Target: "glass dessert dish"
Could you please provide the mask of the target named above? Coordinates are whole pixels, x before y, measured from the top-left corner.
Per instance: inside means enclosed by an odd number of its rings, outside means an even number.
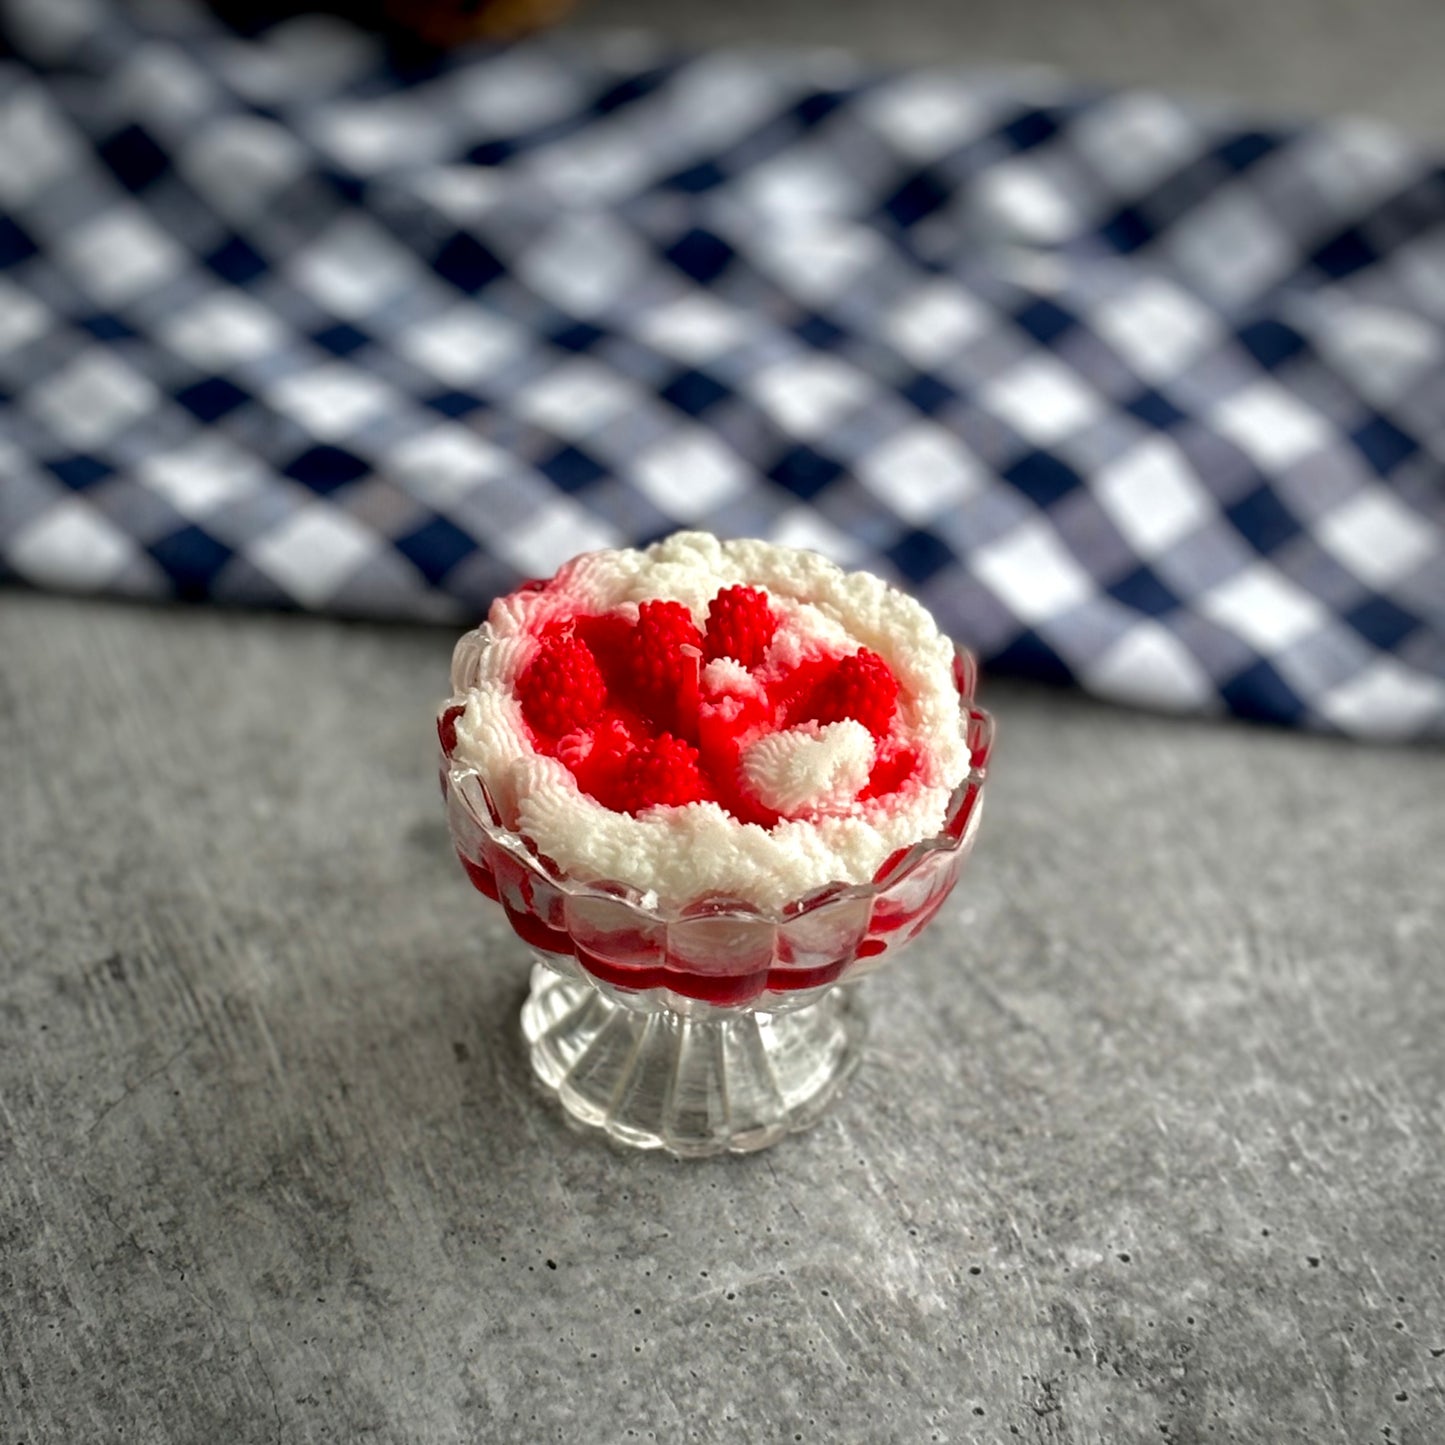
[[[932,702],[896,704],[914,720],[926,714],[927,727],[906,731],[888,686],[895,683],[879,655],[868,652],[868,687],[845,693],[825,678],[840,659],[766,645],[803,625],[782,595],[723,598],[692,605],[701,629],[671,654],[675,667],[647,703],[660,644],[625,603],[621,623],[582,611],[558,621],[557,601],[525,595],[555,585],[538,583],[495,607],[491,621],[459,641],[453,663],[453,697],[439,714],[440,779],[457,856],[475,888],[496,902],[533,955],[523,1031],[536,1077],[576,1121],[605,1131],[615,1142],[689,1157],[761,1149],[817,1121],[858,1063],[865,1025],[853,986],[926,928],[954,886],[977,838],[993,720],[976,705],[972,656],[927,637]],[[875,851],[859,853],[851,844],[838,854],[853,876],[832,877],[833,856],[806,830],[826,815],[842,819],[820,840],[854,837],[856,824]],[[908,811],[909,799],[927,791],[929,826],[922,836],[857,822]],[[765,637],[751,640],[735,606],[732,630],[713,626],[729,600],[753,617],[762,609]],[[688,559],[688,548],[720,545],[694,533],[661,544],[663,557]],[[915,741],[940,736],[949,771],[940,774]],[[748,746],[740,749],[713,714],[769,723],[737,730]],[[515,750],[496,763],[498,740],[512,725]],[[628,681],[629,656],[645,657],[638,685]],[[848,749],[863,748],[866,760],[849,774]],[[476,699],[499,677],[486,715]],[[546,789],[564,780],[560,813]],[[664,711],[666,730],[637,709]],[[855,678],[862,652],[842,654]],[[626,758],[609,761],[603,745],[623,747]],[[769,678],[780,703],[759,700]],[[537,678],[567,681],[540,694]],[[793,771],[767,771],[784,754]],[[731,859],[728,838],[745,837]]]

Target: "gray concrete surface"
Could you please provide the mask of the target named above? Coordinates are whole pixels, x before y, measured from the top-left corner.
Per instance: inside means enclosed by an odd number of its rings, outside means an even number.
[[[905,0],[642,0],[578,0],[577,27],[642,27],[687,46],[764,42],[843,48],[885,63],[1047,65],[1084,80],[1111,85],[1158,87],[1227,98],[1267,117],[1329,115],[1346,111],[1377,116],[1434,141],[1445,140],[1445,6],[1438,0]]]
[[[530,1092],[515,1025],[526,973],[521,949],[451,864],[432,777],[430,710],[451,644],[443,633],[124,607],[0,593],[0,1443],[83,1442],[530,1441],[1191,1442],[1436,1445],[1445,1440],[1445,887],[1445,763],[1439,751],[1381,750],[1218,724],[1152,718],[1014,685],[988,689],[1004,728],[983,839],[960,894],[913,957],[865,985],[874,1023],[865,1070],[824,1125],[758,1158],[689,1165],[618,1153],[574,1134]],[[862,0],[591,0],[582,24],[653,24],[685,44],[747,39],[847,46],[884,60],[1048,62],[1087,78],[1230,94],[1271,113],[1359,110],[1445,137],[1445,9],[1434,0],[1133,0],[885,6]]]
[[[358,1442],[1208,1442],[1435,1445],[1445,1438],[1445,1039],[1442,756],[1142,715],[1014,684],[989,687],[1002,735],[979,852],[942,921],[912,957],[864,985],[874,1024],[863,1072],[825,1123],[759,1157],[687,1165],[619,1152],[573,1133],[530,1091],[517,1032],[524,952],[451,862],[435,787],[429,722],[451,645],[443,633],[0,594],[0,1442]]]

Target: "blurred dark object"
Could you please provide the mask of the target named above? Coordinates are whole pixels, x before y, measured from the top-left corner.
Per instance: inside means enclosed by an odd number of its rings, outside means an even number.
[[[232,26],[250,34],[297,15],[323,13],[343,16],[365,26],[405,39],[436,47],[444,47],[476,40],[510,40],[560,21],[574,8],[577,0],[311,0],[217,0],[213,7]]]

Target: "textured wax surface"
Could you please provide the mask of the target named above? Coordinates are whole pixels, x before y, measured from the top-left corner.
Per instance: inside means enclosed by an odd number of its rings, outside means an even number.
[[[1433,1442],[1445,1437],[1445,1245],[1439,944],[1445,932],[1439,751],[1374,749],[1225,724],[1174,722],[1017,685],[983,684],[1002,726],[980,845],[957,892],[917,950],[862,986],[873,1024],[863,1069],[826,1122],[758,1157],[690,1165],[620,1154],[574,1134],[531,1093],[516,1024],[526,973],[522,947],[454,865],[436,792],[432,705],[451,635],[275,617],[158,611],[0,593],[0,880],[0,1439],[45,1442],[575,1441],[1158,1442]]]

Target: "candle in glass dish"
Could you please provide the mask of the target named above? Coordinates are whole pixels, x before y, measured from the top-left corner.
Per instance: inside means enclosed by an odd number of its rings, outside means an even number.
[[[475,886],[497,902],[537,958],[523,1023],[535,1072],[573,1115],[624,1142],[690,1155],[757,1149],[816,1119],[857,1062],[863,1022],[848,985],[925,927],[954,885],[977,831],[993,725],[973,701],[974,668],[917,601],[866,572],[846,572],[818,555],[757,541],[681,532],[650,547],[589,553],[493,604],[486,622],[456,645],[451,698],[439,713],[443,784],[456,851]]]

